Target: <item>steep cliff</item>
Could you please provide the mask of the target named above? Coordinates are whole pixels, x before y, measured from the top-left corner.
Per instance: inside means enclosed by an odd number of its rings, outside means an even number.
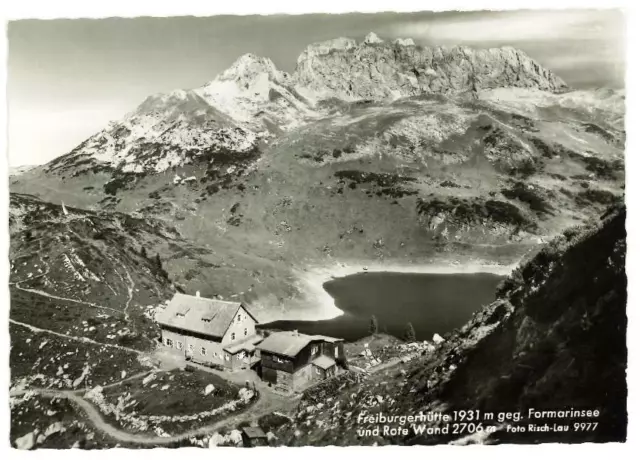
[[[385,42],[371,32],[361,44],[352,39],[340,38],[310,45],[299,57],[294,75],[301,93],[313,99],[333,97],[349,100],[368,99],[376,100],[420,95],[424,93],[456,94],[500,87],[533,88],[555,92],[567,89],[567,85],[550,71],[542,67],[523,52],[510,47],[486,49],[473,49],[462,46],[433,48],[417,46],[410,39]]]
[[[520,412],[525,419],[512,425],[544,424],[570,425],[569,432],[514,433],[501,430],[491,437],[494,441],[515,442],[555,441],[560,442],[592,442],[623,441],[626,437],[626,373],[627,281],[625,271],[626,239],[624,207],[609,209],[598,224],[579,230],[567,230],[512,274],[497,291],[497,302],[480,313],[454,336],[434,361],[435,366],[416,367],[409,377],[409,387],[415,390],[419,400],[431,407],[442,405],[449,410],[474,409],[496,413],[500,411]],[[529,416],[529,409],[540,411],[556,411],[569,409],[599,411],[599,417],[588,419],[576,417],[535,419]],[[574,422],[598,422],[594,430],[574,430]],[[429,441],[427,437],[408,439],[410,443]]]

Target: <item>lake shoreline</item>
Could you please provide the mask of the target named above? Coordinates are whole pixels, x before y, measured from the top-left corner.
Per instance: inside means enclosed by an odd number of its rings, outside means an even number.
[[[300,269],[294,269],[294,275],[297,279],[296,286],[302,294],[303,300],[301,304],[307,308],[293,308],[284,315],[280,315],[265,322],[283,321],[320,321],[333,319],[343,315],[344,311],[337,307],[334,299],[324,288],[325,283],[334,279],[362,273],[377,273],[381,272],[415,274],[467,274],[484,273],[507,276],[517,267],[520,261],[509,264],[494,264],[476,261],[467,263],[448,263],[436,260],[432,263],[414,264],[409,264],[397,262],[382,263],[375,261],[346,261],[335,263],[331,265],[313,265]]]
[[[422,268],[420,272],[414,267],[403,266],[399,271],[389,271],[393,266],[387,265],[373,270],[359,271],[343,277],[330,276],[322,286],[328,302],[341,313],[329,319],[310,319],[306,316],[298,320],[293,319],[276,320],[263,325],[268,329],[281,330],[298,330],[304,334],[340,337],[348,341],[357,340],[367,334],[371,317],[375,316],[381,331],[402,339],[410,323],[418,340],[429,339],[436,333],[443,334],[461,326],[468,321],[473,312],[494,301],[496,288],[508,272],[508,267],[467,266],[463,271],[453,267],[432,266]]]

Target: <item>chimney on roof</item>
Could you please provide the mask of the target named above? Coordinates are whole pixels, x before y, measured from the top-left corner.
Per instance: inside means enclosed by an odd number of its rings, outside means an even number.
[[[196,297],[200,297],[200,291],[196,291]]]
[[[293,330],[293,335],[298,336],[299,334],[298,335],[298,330]]]

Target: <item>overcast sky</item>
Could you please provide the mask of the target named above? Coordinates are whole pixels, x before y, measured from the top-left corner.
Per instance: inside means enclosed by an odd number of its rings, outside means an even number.
[[[212,79],[242,54],[250,52],[271,58],[280,70],[293,71],[297,57],[307,44],[341,36],[361,39],[372,30],[383,38],[410,37],[419,45],[442,45],[463,44],[475,47],[488,47],[510,45],[520,48],[560,76],[571,86],[579,88],[604,86],[622,87],[624,75],[624,17],[617,11],[545,11],[398,14],[394,13],[332,15],[158,18],[62,20],[23,20],[9,23],[8,99],[9,109],[9,162],[11,166],[44,163],[67,152],[88,137],[133,109],[150,94],[181,88],[195,88]]]

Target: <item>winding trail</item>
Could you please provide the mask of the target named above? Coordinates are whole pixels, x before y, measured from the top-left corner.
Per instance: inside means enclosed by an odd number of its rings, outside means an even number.
[[[90,421],[96,428],[117,441],[143,445],[166,445],[193,437],[213,432],[227,425],[236,425],[242,422],[253,420],[265,415],[292,405],[294,401],[290,398],[282,398],[277,404],[273,398],[259,398],[256,403],[235,414],[210,424],[175,435],[165,437],[159,436],[150,436],[142,434],[130,433],[107,423],[100,412],[89,402],[73,391],[66,391],[65,390],[33,389],[11,392],[9,396],[21,396],[28,392],[33,392],[43,397],[52,398],[65,398],[74,403],[84,411]],[[120,380],[117,384],[123,383]]]
[[[17,289],[34,294],[47,297],[52,299],[66,301],[74,303],[77,303],[100,309],[107,310],[120,314],[122,314],[122,311],[108,307],[101,306],[93,303],[84,301],[57,296],[40,290],[28,288],[21,287],[17,281],[14,285]]]
[[[133,299],[133,294],[135,286],[135,283],[129,272],[123,264],[122,267],[125,271],[128,282],[127,291],[128,289],[128,297],[123,311],[126,321],[129,321],[129,315],[128,310]]]
[[[142,356],[145,352],[131,348],[118,345],[114,344],[108,344],[100,342],[95,341],[91,339],[84,337],[73,336],[45,329],[40,328],[29,324],[14,320],[10,318],[9,322],[13,324],[27,328],[34,332],[39,333],[45,333],[53,335],[75,341],[97,345],[121,350],[138,354]]]
[[[99,430],[110,437],[120,442],[144,445],[165,445],[181,441],[196,436],[204,435],[218,430],[223,427],[234,426],[247,421],[254,421],[265,415],[293,407],[297,401],[296,397],[280,395],[269,392],[259,393],[258,401],[248,407],[210,424],[178,434],[166,437],[134,433],[130,433],[108,423],[96,407],[81,396],[88,390],[86,389],[66,390],[59,390],[40,388],[29,388],[10,391],[10,396],[15,397],[31,392],[43,397],[52,398],[65,398],[74,403],[85,412],[90,422]],[[26,328],[38,333],[45,333],[80,342],[114,348],[143,355],[144,352],[126,347],[98,342],[84,337],[72,336],[40,328],[11,319],[9,319],[10,323]],[[103,386],[103,388],[115,387],[128,381],[140,378],[155,370],[150,369],[132,375],[123,379]]]

